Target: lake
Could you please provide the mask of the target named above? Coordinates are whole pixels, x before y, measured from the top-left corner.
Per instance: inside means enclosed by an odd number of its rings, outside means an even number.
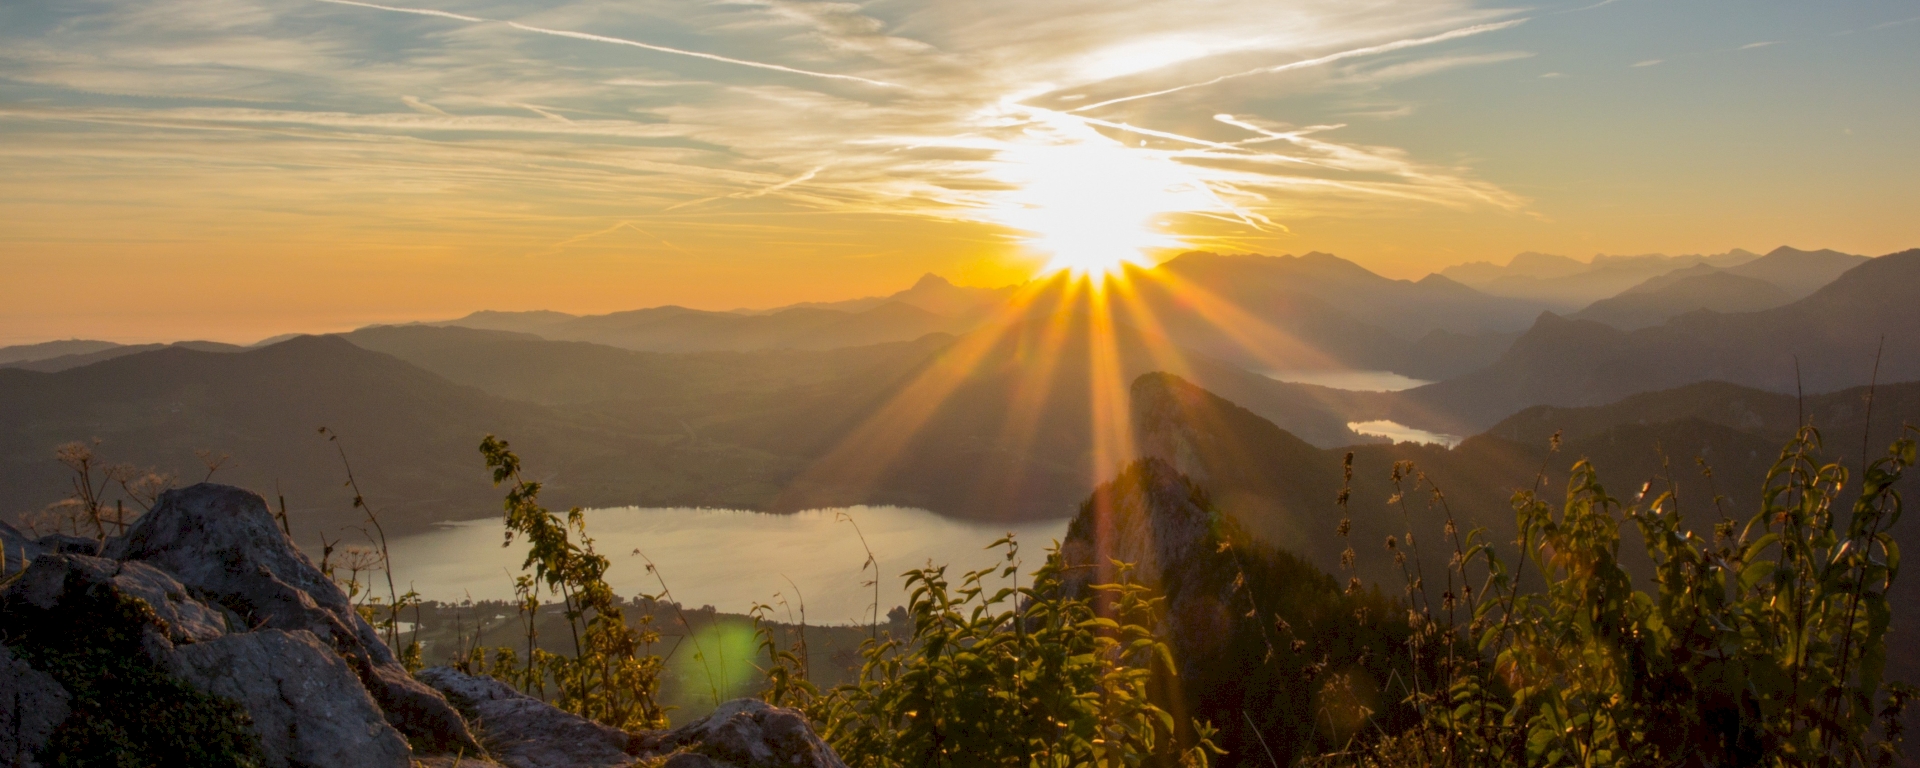
[[[947,564],[954,583],[963,571],[998,564],[999,554],[982,548],[1010,531],[1020,540],[1025,573],[1042,564],[1048,544],[1065,535],[1067,518],[1014,524],[987,524],[947,518],[922,509],[860,506],[777,515],[737,510],[632,507],[588,510],[586,525],[597,551],[611,559],[607,580],[622,597],[661,590],[636,549],[654,562],[676,601],[689,607],[710,605],[722,611],[744,613],[756,602],[775,604],[777,595],[804,597],[809,623],[863,623],[875,596],[861,568],[867,557],[853,524],[835,519],[843,515],[853,520],[880,565],[882,621],[888,608],[908,601],[899,573],[930,563]],[[502,548],[503,524],[498,518],[442,524],[429,532],[390,541],[396,583],[433,601],[513,600],[512,582],[526,554],[523,542]]]
[[[1361,435],[1391,438],[1395,443],[1409,442],[1441,445],[1448,448],[1456,447],[1464,439],[1459,436],[1428,431],[1415,428],[1389,420],[1348,422],[1348,428]]]
[[[1432,383],[1431,381],[1412,378],[1389,371],[1353,370],[1278,370],[1263,372],[1266,377],[1283,382],[1309,384],[1344,390],[1361,391],[1400,391]]]

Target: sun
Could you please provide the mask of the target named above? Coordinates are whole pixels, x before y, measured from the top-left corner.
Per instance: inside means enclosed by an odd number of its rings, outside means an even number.
[[[998,152],[992,174],[1009,188],[991,212],[994,220],[1022,233],[1020,244],[1045,258],[1043,275],[1063,271],[1098,279],[1120,274],[1128,264],[1146,264],[1148,252],[1182,246],[1181,239],[1161,226],[1169,213],[1212,209],[1218,206],[1206,186],[1164,152],[1141,146],[1129,146],[1098,131],[1083,120],[1058,112],[1021,106],[1024,134]]]
[[[1109,249],[1065,252],[1056,253],[1042,269],[1042,273],[1049,274],[1065,271],[1073,275],[1101,279],[1123,273],[1126,266],[1144,264],[1144,258],[1121,251],[1117,252]]]

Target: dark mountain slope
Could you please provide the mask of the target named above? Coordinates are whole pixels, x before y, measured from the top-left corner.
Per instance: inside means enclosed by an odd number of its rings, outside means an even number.
[[[1366,702],[1390,730],[1407,723],[1412,712],[1397,700],[1405,695],[1387,682],[1412,680],[1413,669],[1402,649],[1411,634],[1403,612],[1379,592],[1344,595],[1341,583],[1302,559],[1253,540],[1194,483],[1160,459],[1136,461],[1093,492],[1070,524],[1060,548],[1069,592],[1088,596],[1090,585],[1115,582],[1114,560],[1133,564],[1132,579],[1165,598],[1163,633],[1178,673],[1157,688],[1158,704],[1179,718],[1207,722],[1219,729],[1214,741],[1227,752],[1215,760],[1221,767],[1291,765],[1300,757],[1340,749],[1347,735],[1327,727],[1326,711],[1339,706],[1329,692],[1336,677],[1351,676],[1364,697],[1374,684],[1389,691]]]
[[[1511,498],[1516,490],[1536,488],[1548,503],[1558,503],[1574,461],[1590,460],[1611,495],[1630,500],[1643,488],[1675,491],[1680,512],[1696,530],[1706,530],[1725,515],[1742,524],[1759,509],[1763,480],[1792,431],[1800,409],[1793,397],[1714,383],[1650,393],[1598,408],[1533,408],[1452,449],[1408,444],[1355,446],[1351,536],[1358,575],[1368,581],[1397,586],[1405,578],[1382,545],[1388,536],[1417,542],[1414,559],[1430,574],[1440,573],[1452,550],[1442,536],[1449,511],[1462,531],[1485,528],[1488,540],[1504,550],[1515,535]],[[1341,450],[1316,451],[1245,409],[1176,377],[1149,374],[1133,385],[1134,428],[1145,455],[1166,461],[1205,490],[1224,514],[1265,542],[1301,556],[1330,573],[1340,573],[1343,543],[1336,534]],[[1804,411],[1824,436],[1823,460],[1842,463],[1857,477],[1866,420],[1864,388],[1806,399]],[[1920,383],[1876,387],[1869,451],[1879,457],[1905,424],[1920,425]],[[1920,580],[1904,578],[1896,587],[1896,631],[1920,634]],[[1893,531],[1903,547],[1920,546],[1920,528],[1908,520]],[[1623,562],[1644,574],[1649,567],[1639,546],[1623,546]],[[1396,462],[1412,462],[1398,488],[1392,483]],[[1549,436],[1562,429],[1564,442],[1557,453],[1549,451]],[[1909,674],[1920,674],[1920,657],[1897,664]],[[1910,498],[1920,487],[1911,475],[1900,490]],[[1638,542],[1631,525],[1622,525],[1623,540]],[[1434,495],[1435,487],[1444,492],[1444,505]]]
[[[475,450],[482,435],[495,432],[514,441],[552,490],[554,505],[645,502],[671,498],[683,503],[741,504],[770,495],[769,471],[778,461],[759,452],[654,439],[466,388],[386,355],[364,350],[336,337],[304,337],[254,351],[220,354],[173,348],[137,354],[54,374],[0,370],[0,507],[10,516],[38,508],[63,496],[67,483],[51,457],[54,446],[75,439],[101,438],[100,453],[112,460],[159,467],[192,481],[206,474],[193,452],[202,448],[233,455],[218,478],[285,492],[302,539],[360,522],[348,503],[338,456],[316,429],[326,425],[342,435],[364,492],[384,516],[389,532],[415,530],[436,520],[497,514],[497,502]]]

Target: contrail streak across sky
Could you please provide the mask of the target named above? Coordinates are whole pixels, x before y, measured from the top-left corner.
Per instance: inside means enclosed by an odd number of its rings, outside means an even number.
[[[1318,66],[1350,58],[1384,53],[1466,37],[1513,27],[1525,22],[1526,18],[1472,26],[1425,37],[1407,39],[1339,52],[1315,58],[1225,75],[1208,80],[1145,93],[1111,99],[1078,107],[1068,111],[1076,113],[1116,104],[1170,94],[1255,75],[1275,73]]]
[[[704,59],[743,66],[820,78],[857,82],[880,87],[897,88],[904,87],[897,84],[857,76],[822,72],[657,45],[622,38],[572,31],[543,28],[505,20],[508,26],[519,30],[582,40],[630,46],[658,52]],[[319,0],[329,3],[362,7],[385,11],[438,17],[474,23],[488,23],[496,20],[430,9],[388,6],[349,0]]]

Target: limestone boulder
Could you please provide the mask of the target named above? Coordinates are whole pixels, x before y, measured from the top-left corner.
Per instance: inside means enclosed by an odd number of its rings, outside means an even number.
[[[223,613],[193,598],[184,585],[164,572],[144,563],[123,563],[108,559],[83,555],[45,553],[35,559],[27,570],[7,591],[8,597],[45,610],[53,610],[64,596],[83,593],[95,587],[107,587],[123,595],[139,598],[151,606],[161,622],[156,629],[172,644],[192,643],[215,639],[225,634],[229,621]],[[80,588],[80,592],[68,592],[69,588]]]
[[[36,542],[43,552],[95,556],[100,555],[102,546],[99,540],[91,538],[67,534],[51,534],[40,538]]]
[[[345,593],[291,542],[278,525],[261,496],[235,487],[205,483],[166,492],[126,535],[109,541],[104,555],[112,559],[150,564],[176,577],[188,590],[237,615],[248,627],[307,632],[347,661],[393,727],[430,752],[479,754],[483,751],[458,713],[439,693],[409,676],[371,625],[355,613]]]
[[[495,760],[509,768],[611,768],[634,764],[634,740],[627,733],[558,709],[492,678],[468,675],[448,667],[435,667],[420,672],[419,678],[440,692],[468,718]]]
[[[404,738],[392,726],[345,661],[308,631],[264,629],[250,633],[232,634],[176,648],[169,663],[171,673],[199,689],[240,703],[252,717],[252,726],[268,758],[268,768],[407,768],[412,754]]]
[[[14,658],[6,646],[0,646],[0,764],[22,768],[37,768],[40,764],[33,758],[46,744],[56,729],[68,716],[70,695],[52,676],[33,669],[23,661]]]
[[[729,768],[846,768],[844,764],[833,751],[813,730],[803,715],[795,710],[773,706],[756,699],[737,699],[724,703],[708,716],[649,740],[648,749],[656,753],[676,753],[665,764],[674,768],[703,768],[708,765]]]

